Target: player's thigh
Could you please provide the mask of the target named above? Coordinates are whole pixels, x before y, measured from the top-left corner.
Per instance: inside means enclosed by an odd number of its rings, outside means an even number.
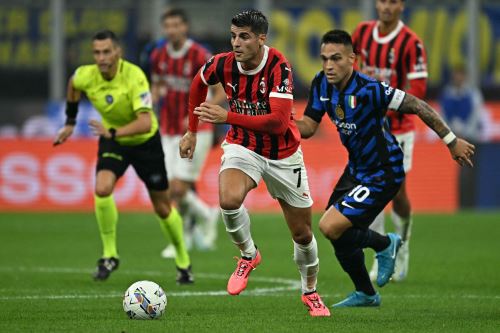
[[[263,170],[266,166],[265,160],[260,156],[249,150],[239,145],[224,142],[222,146],[224,153],[221,159],[221,164],[219,176],[219,196],[220,204],[223,209],[237,209],[241,204],[250,190],[256,187],[262,177]]]
[[[375,218],[385,207],[397,193],[400,187],[400,183],[396,183],[387,181],[369,182],[358,182],[353,179],[349,180],[350,186],[348,191],[343,191],[343,195],[337,195],[336,200],[333,199],[335,190],[328,204],[328,209],[332,206],[344,216],[355,226],[359,228],[368,228]]]
[[[306,168],[304,164],[302,151],[300,149],[292,155],[284,159],[278,160],[268,160],[269,167],[264,171],[263,178],[269,192],[273,198],[281,199],[291,206],[301,208],[307,208],[312,206],[313,202],[310,193]]]
[[[352,222],[345,216],[337,210],[334,206],[330,206],[323,215],[320,220],[319,225],[320,230],[327,238],[331,240],[335,240],[339,238],[347,229],[353,226]]]
[[[291,233],[293,239],[296,243],[303,244],[308,244],[312,239],[311,223],[312,215],[312,211],[311,207],[302,208],[294,207],[290,205],[282,199],[278,199],[286,220],[289,229]]]
[[[129,154],[127,147],[124,147],[112,140],[107,139],[100,137],[98,145],[98,155],[96,167],[96,176],[95,191],[98,196],[107,196],[111,194],[118,179],[124,174],[130,163]]]
[[[164,191],[168,189],[168,184],[167,173],[164,161],[164,154],[159,133],[155,133],[157,134],[144,143],[130,148],[132,149],[131,157],[131,163],[140,179],[144,182],[148,190],[153,191]]]
[[[179,152],[179,144],[181,137],[180,135],[164,135],[161,139],[165,158],[165,162],[168,178],[170,179],[174,178],[175,170],[177,169],[177,165],[181,159]]]
[[[407,173],[411,170],[412,166],[413,156],[415,137],[415,131],[395,135],[396,138],[402,150],[404,155],[403,164],[405,173]]]
[[[195,152],[192,160],[185,158],[181,158],[178,149],[178,141],[177,144],[177,152],[176,156],[168,161],[172,160],[173,169],[171,168],[172,172],[169,171],[169,179],[178,179],[186,182],[193,183],[197,181],[199,177],[208,154],[212,146],[213,137],[213,133],[208,131],[204,131],[197,134],[197,142]],[[167,171],[169,166],[167,163]]]

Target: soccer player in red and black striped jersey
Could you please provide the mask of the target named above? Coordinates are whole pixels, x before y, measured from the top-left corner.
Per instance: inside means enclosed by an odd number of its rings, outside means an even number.
[[[188,37],[189,23],[187,15],[183,9],[173,8],[166,11],[162,16],[161,20],[167,43],[155,49],[151,56],[153,102],[160,105],[160,129],[162,136],[162,144],[164,148],[167,171],[170,185],[169,193],[173,201],[177,203],[185,222],[191,221],[192,217],[199,223],[203,238],[197,238],[192,235],[192,228],[185,228],[186,246],[190,249],[193,239],[199,239],[203,242],[195,244],[201,249],[212,248],[215,244],[217,233],[217,221],[220,214],[218,208],[210,207],[192,190],[193,184],[197,181],[206,158],[212,146],[214,130],[213,124],[205,123],[199,129],[200,143],[196,157],[190,162],[180,158],[178,151],[179,142],[187,128],[189,87],[193,78],[201,67],[213,55],[205,48]],[[222,103],[225,99],[224,90],[219,86],[213,86],[211,99],[212,103]],[[172,258],[176,256],[175,248],[171,243],[162,253],[163,257]]]
[[[228,294],[237,295],[246,288],[249,274],[261,262],[261,254],[255,245],[250,232],[250,217],[243,204],[245,197],[263,179],[271,196],[278,200],[292,235],[294,246],[294,259],[298,266],[302,284],[302,300],[312,316],[330,316],[329,311],[316,291],[317,275],[319,264],[316,241],[311,229],[311,212],[312,200],[310,196],[307,176],[300,147],[300,134],[292,116],[293,96],[293,79],[291,65],[279,51],[265,45],[268,26],[267,18],[260,11],[250,10],[235,15],[231,22],[231,42],[233,51],[216,55],[206,63],[194,79],[190,89],[189,106],[189,129],[181,141],[180,148],[181,156],[192,158],[196,145],[199,121],[213,123],[229,123],[231,127],[222,146],[223,153],[219,178],[219,197],[222,215],[228,234],[241,252],[241,256],[227,286]],[[223,84],[229,104],[230,112],[219,106],[204,102],[208,85]]]
[[[361,71],[396,88],[403,90],[421,99],[425,97],[427,82],[427,68],[426,53],[423,44],[416,34],[399,19],[404,9],[404,0],[376,0],[376,8],[378,16],[378,20],[363,22],[355,29],[352,39],[354,48],[357,54],[358,66]],[[404,243],[398,254],[397,262],[393,280],[400,281],[406,278],[409,266],[409,243],[412,222],[410,201],[407,193],[405,180],[393,201],[392,220],[398,233],[402,238]],[[415,137],[413,115],[398,113],[388,110],[387,115],[391,130],[400,144],[404,154],[404,168],[406,173],[410,171],[412,164],[413,147]],[[384,233],[384,213],[382,212],[370,227],[380,233]],[[375,262],[370,273],[371,280],[376,280],[377,267]]]

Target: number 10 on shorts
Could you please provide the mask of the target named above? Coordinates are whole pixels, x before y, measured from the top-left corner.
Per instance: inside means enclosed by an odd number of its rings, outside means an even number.
[[[367,187],[360,185],[358,185],[347,195],[354,198],[353,199],[357,202],[362,202],[369,196],[370,192],[370,191]]]

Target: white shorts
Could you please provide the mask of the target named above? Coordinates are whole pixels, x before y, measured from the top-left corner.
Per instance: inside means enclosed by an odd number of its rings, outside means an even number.
[[[413,152],[415,137],[415,131],[411,131],[406,133],[394,135],[396,138],[403,152],[404,156],[403,165],[404,163],[404,169],[405,173],[409,172],[411,170],[412,166],[412,162]]]
[[[230,144],[224,141],[221,146],[224,150],[224,154],[221,158],[221,164],[220,173],[224,170],[234,168],[242,171],[250,177],[257,184],[263,179],[270,194],[274,199],[279,198],[283,200],[294,207],[303,208],[311,207],[313,203],[309,189],[307,174],[303,159],[303,155],[300,148],[292,155],[286,158],[279,160],[272,160],[264,157],[238,144]]]
[[[164,150],[166,167],[167,171],[168,179],[178,179],[189,182],[193,182],[197,181],[206,158],[212,146],[213,138],[213,132],[209,131],[197,132],[197,142],[194,155],[192,160],[180,158],[179,143],[182,136],[180,135],[173,135],[175,136],[166,135],[162,137],[162,145]]]

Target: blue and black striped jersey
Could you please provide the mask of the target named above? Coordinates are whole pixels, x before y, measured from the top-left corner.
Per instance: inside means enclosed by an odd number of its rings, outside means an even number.
[[[402,91],[394,88],[384,82],[380,82],[354,70],[344,90],[340,91],[327,81],[325,74],[322,70],[315,77],[312,82],[305,115],[319,123],[326,112],[337,128],[341,141],[348,151],[349,155],[348,167],[351,174],[361,182],[370,179],[390,180],[398,183],[403,181],[404,177],[403,162],[403,154],[395,138],[391,133],[384,115],[387,109],[397,110],[406,94]]]

